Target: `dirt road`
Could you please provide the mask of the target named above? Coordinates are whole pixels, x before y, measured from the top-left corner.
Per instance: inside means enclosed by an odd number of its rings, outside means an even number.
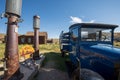
[[[46,62],[46,64],[42,67],[40,68],[39,73],[34,80],[69,80],[68,73],[66,72],[64,72],[55,68],[56,65],[55,60],[50,59],[50,60]],[[50,58],[50,57],[49,56],[49,58]]]

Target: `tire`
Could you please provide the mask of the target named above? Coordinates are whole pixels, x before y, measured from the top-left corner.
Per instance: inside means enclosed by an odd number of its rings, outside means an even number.
[[[76,69],[72,72],[71,79],[72,80],[80,80],[80,71],[78,67],[77,69]]]
[[[89,69],[81,69],[81,73],[80,77],[81,75],[81,80],[104,80],[104,78],[96,72],[93,71]]]
[[[102,76],[95,72],[91,70],[87,69],[83,69],[79,70],[79,68],[78,68],[74,70],[71,77],[71,80],[104,80],[104,78]],[[80,73],[81,73],[81,74],[80,75]]]

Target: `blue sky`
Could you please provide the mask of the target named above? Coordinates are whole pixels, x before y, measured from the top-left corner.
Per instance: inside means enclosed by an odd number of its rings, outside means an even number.
[[[23,0],[22,10],[22,14],[21,17],[24,21],[23,22],[18,24],[20,26],[19,29],[19,34],[24,34],[29,31],[33,31],[33,16],[37,14],[38,15],[39,15],[41,19],[40,22],[40,31],[47,31],[48,33],[49,38],[58,38],[60,33],[62,30],[67,31],[68,31],[69,26],[75,22],[79,21],[84,22],[93,22],[100,23],[115,24],[120,25],[120,0]],[[4,19],[0,19],[0,33],[6,33],[6,31],[7,25],[4,23],[7,22],[7,19],[3,18]],[[5,0],[0,0],[0,13],[4,12],[5,10]],[[120,27],[115,30],[115,31],[120,32]]]

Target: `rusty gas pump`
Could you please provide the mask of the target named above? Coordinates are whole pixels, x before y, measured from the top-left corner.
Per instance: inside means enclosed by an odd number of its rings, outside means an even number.
[[[8,18],[8,22],[5,24],[7,24],[7,28],[6,41],[6,46],[4,55],[5,57],[4,61],[5,63],[5,68],[3,80],[22,80],[20,79],[24,76],[23,75],[20,71],[19,59],[18,50],[18,22],[22,21],[20,20],[21,14],[22,0],[6,0],[6,7],[4,16],[7,18]]]
[[[33,22],[34,36],[34,45],[35,53],[33,55],[33,59],[36,60],[40,59],[39,52],[39,35],[40,21],[40,16],[35,15],[34,17],[33,15]]]

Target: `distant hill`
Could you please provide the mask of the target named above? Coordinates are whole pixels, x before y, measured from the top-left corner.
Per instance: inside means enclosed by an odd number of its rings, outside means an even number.
[[[114,37],[116,38],[120,38],[120,32],[118,33],[114,33]]]
[[[114,33],[114,40],[120,42],[120,33]]]

